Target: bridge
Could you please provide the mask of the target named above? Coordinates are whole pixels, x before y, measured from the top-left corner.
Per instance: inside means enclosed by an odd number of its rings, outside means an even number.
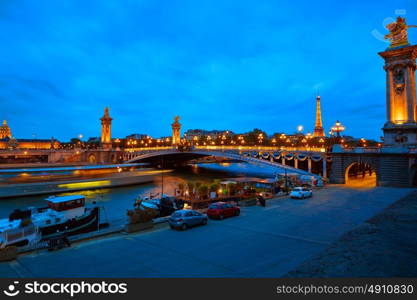
[[[292,150],[283,150],[271,147],[255,147],[251,148],[233,147],[212,147],[194,147],[184,151],[171,147],[167,147],[160,149],[138,149],[124,152],[122,156],[124,162],[130,163],[135,162],[141,162],[160,163],[163,158],[164,165],[172,163],[177,164],[185,163],[191,160],[209,156],[231,160],[251,163],[262,166],[268,166],[283,170],[300,175],[319,176],[327,177],[328,169],[327,163],[332,160],[325,152]],[[315,167],[316,172],[313,172],[313,163]]]

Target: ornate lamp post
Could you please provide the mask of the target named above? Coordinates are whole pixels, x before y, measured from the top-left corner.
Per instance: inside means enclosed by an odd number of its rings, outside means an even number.
[[[336,133],[337,137],[340,138],[340,132],[344,131],[345,129],[345,128],[341,123],[340,121],[336,121],[335,125],[331,128],[331,131]]]

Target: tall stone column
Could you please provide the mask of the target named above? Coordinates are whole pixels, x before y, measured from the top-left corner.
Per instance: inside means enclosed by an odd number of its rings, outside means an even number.
[[[293,159],[294,159],[294,167],[297,168],[298,168],[298,160],[295,156]]]
[[[281,164],[283,165],[287,165],[286,164],[285,158],[282,158],[281,160]]]
[[[386,98],[387,120],[383,128],[384,134],[384,146],[404,146],[417,145],[417,118],[416,95],[416,83],[415,76],[417,52],[417,45],[412,46],[406,46],[394,48],[390,48],[386,51],[378,53],[385,61],[384,68],[386,72]]]
[[[174,123],[172,123],[172,145],[175,146],[179,144],[180,144],[181,140],[181,135],[180,131],[181,129],[181,125],[179,122],[180,117],[178,116],[177,115],[174,119]]]
[[[322,172],[323,177],[327,178],[327,162],[326,157],[323,157],[323,164],[322,162],[323,174]]]
[[[310,157],[307,158],[308,162],[308,172],[311,173],[312,167],[312,161]]]
[[[110,117],[109,113],[109,109],[107,106],[104,111],[104,116],[100,119],[102,128],[101,129],[101,144],[103,149],[110,149],[112,148],[111,135],[111,124],[113,119]]]

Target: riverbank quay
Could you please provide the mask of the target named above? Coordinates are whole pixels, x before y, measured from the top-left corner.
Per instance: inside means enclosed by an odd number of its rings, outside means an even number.
[[[241,215],[221,221],[209,220],[208,225],[196,227],[185,231],[171,230],[165,224],[158,228],[130,234],[118,233],[73,243],[72,247],[50,252],[45,250],[35,251],[21,255],[15,261],[8,263],[0,263],[0,273],[5,277],[81,277],[240,277],[248,278],[259,277],[267,278],[284,276],[303,262],[317,255],[347,232],[355,228],[388,206],[411,192],[413,190],[382,187],[359,189],[353,189],[343,186],[331,185],[315,192],[313,197],[302,200],[296,200],[285,197],[268,200],[266,207],[257,206],[241,207]],[[75,260],[78,264],[68,264]]]

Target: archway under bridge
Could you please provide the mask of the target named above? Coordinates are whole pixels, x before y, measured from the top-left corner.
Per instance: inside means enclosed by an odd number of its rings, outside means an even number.
[[[345,185],[353,187],[373,187],[377,186],[377,174],[375,168],[369,163],[361,161],[357,161],[352,163],[346,168],[345,175]]]

